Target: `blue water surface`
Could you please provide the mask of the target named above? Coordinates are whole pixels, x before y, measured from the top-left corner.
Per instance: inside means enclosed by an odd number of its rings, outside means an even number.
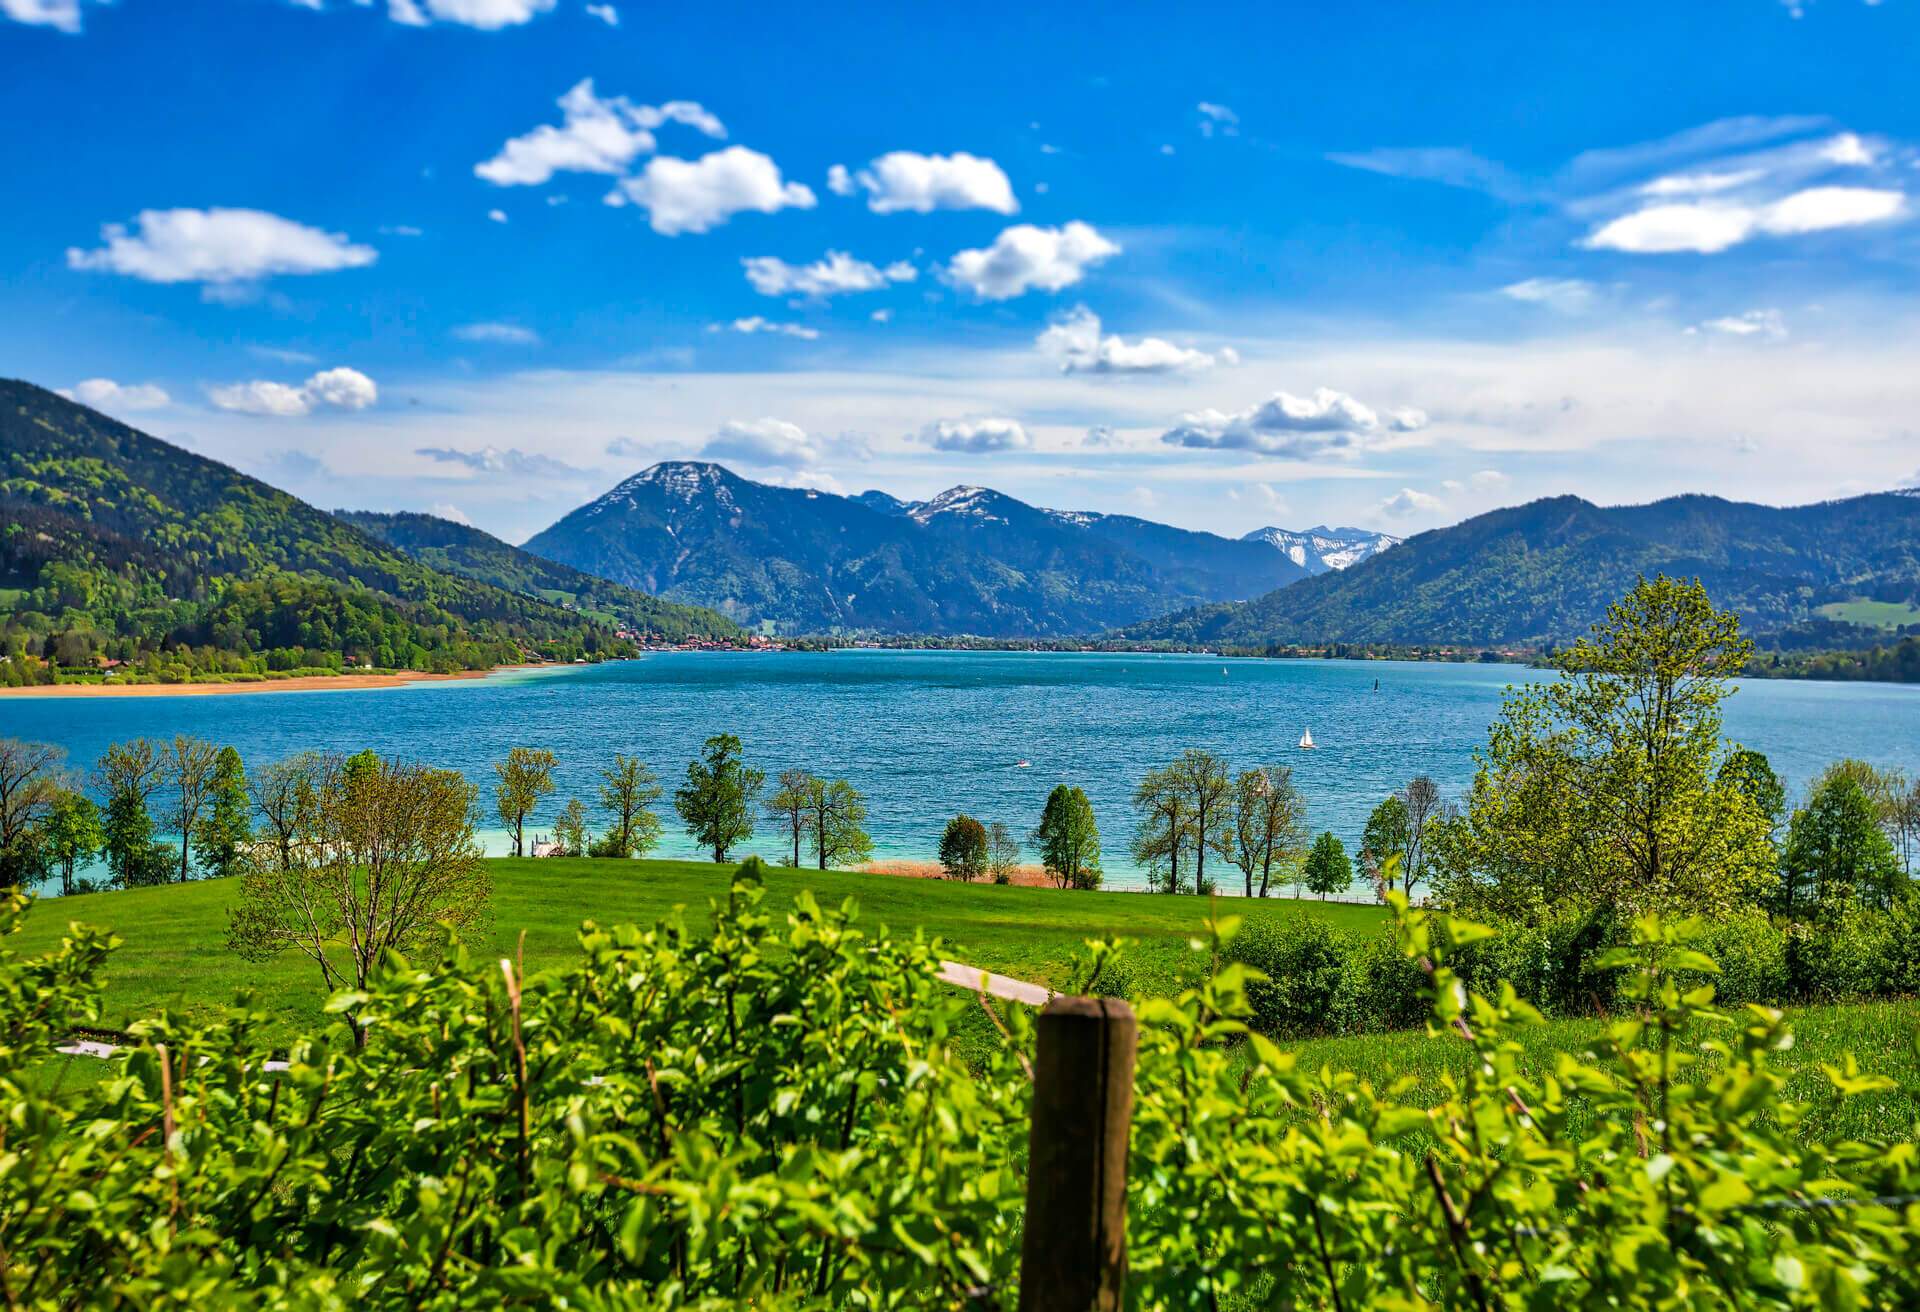
[[[1124,853],[1134,818],[1128,800],[1142,772],[1191,746],[1210,748],[1240,767],[1289,765],[1308,802],[1312,827],[1337,832],[1353,850],[1372,805],[1417,772],[1432,775],[1451,799],[1462,794],[1507,684],[1551,676],[1517,666],[1231,659],[1178,655],[852,651],[828,653],[653,654],[633,660],[377,690],[182,696],[0,700],[0,734],[61,744],[75,766],[89,767],[112,740],[188,733],[236,746],[250,762],[313,748],[374,751],[462,769],[491,801],[492,765],[512,745],[547,747],[559,757],[558,787],[541,821],[575,795],[594,807],[598,771],[618,751],[651,762],[670,792],[706,735],[732,731],[769,779],[788,766],[848,779],[867,796],[877,857],[932,860],[944,821],[959,810],[1027,832],[1056,782],[1076,783],[1090,794],[1104,838],[1109,886],[1143,883]],[[1883,766],[1920,771],[1920,686],[1744,680],[1725,707],[1728,736],[1767,754],[1794,794],[1830,760],[1853,755]],[[696,854],[668,810],[662,856]],[[766,826],[749,848],[776,857],[780,840]],[[487,831],[489,850],[505,851],[504,833]],[[1308,728],[1319,746],[1309,753],[1295,745]]]

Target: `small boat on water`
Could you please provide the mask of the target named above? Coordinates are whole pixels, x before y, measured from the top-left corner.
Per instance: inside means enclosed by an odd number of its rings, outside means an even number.
[[[1031,763],[1027,760],[1022,760],[1016,763],[1016,767],[1021,769],[1030,768]]]
[[[1301,750],[1314,750],[1316,746],[1310,730],[1304,731],[1298,745]]]

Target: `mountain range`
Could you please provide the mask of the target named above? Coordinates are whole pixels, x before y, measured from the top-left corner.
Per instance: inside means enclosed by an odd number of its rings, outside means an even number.
[[[553,572],[519,579],[465,567],[435,568],[376,536],[221,463],[179,448],[33,384],[0,379],[0,633],[13,651],[30,642],[72,666],[104,658],[211,673],[347,662],[427,669],[477,668],[518,659],[531,650],[559,657],[623,649],[610,621],[622,608],[543,596]],[[645,598],[657,620],[691,632],[738,633],[731,623],[712,613]],[[577,595],[606,601],[614,585],[580,590]],[[639,600],[623,599],[636,618],[647,609]]]
[[[984,487],[958,486],[925,501],[908,502],[876,490],[851,497],[758,483],[708,462],[666,462],[644,470],[527,541],[527,552],[667,598],[706,605],[744,623],[766,623],[784,632],[966,633],[987,636],[1081,635],[1140,621],[1187,606],[1252,597],[1331,567],[1342,552],[1368,556],[1392,540],[1315,531],[1327,545],[1295,554],[1257,536],[1237,540],[1127,516],[1040,508]]]
[[[1920,618],[1920,497],[1889,492],[1784,509],[1700,495],[1679,496],[1640,506],[1602,507],[1568,495],[1479,515],[1454,526],[1427,532],[1346,570],[1305,579],[1249,601],[1197,607],[1119,630],[1120,638],[1230,645],[1350,642],[1535,646],[1580,637],[1643,574],[1700,577],[1717,603],[1739,611],[1749,632],[1778,637],[1795,628],[1815,627],[1827,646],[1863,645],[1885,636],[1884,630],[1847,622],[1863,602],[1879,602],[1874,614]]]

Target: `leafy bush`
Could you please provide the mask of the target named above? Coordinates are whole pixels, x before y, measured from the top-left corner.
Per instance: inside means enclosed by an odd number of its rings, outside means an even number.
[[[15,1306],[470,1308],[1013,1307],[1017,1297],[1032,1031],[1017,1009],[970,1070],[954,1057],[955,1022],[978,1002],[936,983],[938,944],[863,937],[848,907],[824,911],[803,893],[777,922],[743,871],[706,930],[673,918],[650,929],[585,927],[576,964],[527,979],[511,960],[482,968],[452,944],[431,968],[397,963],[364,994],[335,998],[371,1020],[373,1041],[357,1052],[342,1029],[296,1042],[274,1072],[260,1017],[242,1009],[199,1029],[159,1016],[99,1084],[48,1098],[33,1065],[98,1010],[97,976],[112,941],[76,926],[56,953],[23,961],[0,945],[0,1209],[4,1290]],[[1920,1293],[1920,1150],[1914,1143],[1828,1142],[1804,1133],[1808,1108],[1787,1099],[1773,1058],[1793,1037],[1776,1010],[1714,1011],[1711,960],[1688,944],[1691,928],[1646,921],[1592,964],[1622,973],[1620,1019],[1593,1053],[1562,1053],[1551,1076],[1528,1073],[1518,1038],[1540,1015],[1504,983],[1492,997],[1467,991],[1455,965],[1491,931],[1403,906],[1395,948],[1426,984],[1432,1042],[1467,1045],[1474,1056],[1431,1108],[1338,1069],[1307,1070],[1251,1025],[1254,991],[1279,983],[1236,961],[1174,998],[1144,998],[1129,1153],[1128,1304],[1137,1308],[1424,1308],[1908,1307]],[[1284,930],[1213,923],[1208,946],[1303,967],[1334,1003],[1389,982],[1376,948],[1326,927]],[[1835,1102],[1889,1088],[1848,1059],[1825,1068]],[[24,899],[0,906],[0,933],[18,928]],[[1093,977],[1115,964],[1112,944],[1094,945]]]
[[[1231,958],[1259,974],[1245,986],[1253,1027],[1262,1033],[1287,1036],[1351,1032],[1358,1024],[1354,983],[1349,967],[1357,952],[1356,936],[1316,915],[1250,917],[1228,947]]]

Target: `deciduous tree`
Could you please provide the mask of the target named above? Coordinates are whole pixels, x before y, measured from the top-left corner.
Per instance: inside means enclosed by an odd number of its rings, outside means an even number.
[[[1291,767],[1270,766],[1244,772],[1234,782],[1226,855],[1243,873],[1244,895],[1267,897],[1276,870],[1284,876],[1297,869],[1306,852],[1306,803],[1291,779]]]
[[[818,869],[861,864],[871,859],[871,840],[864,828],[867,813],[863,796],[845,779],[829,781],[814,779],[806,810],[808,848],[815,856]]]
[[[988,828],[988,868],[996,884],[1008,884],[1019,866],[1022,855],[1021,844],[1004,822],[994,821]]]
[[[244,767],[238,751],[230,745],[221,748],[216,758],[209,787],[207,814],[198,823],[194,832],[195,851],[203,868],[218,878],[238,873],[241,859],[252,840],[251,804]]]
[[[90,859],[100,850],[105,840],[100,810],[90,797],[75,789],[61,789],[56,795],[43,826],[46,856],[60,872],[63,895],[71,895],[75,890],[74,876],[79,863]]]
[[[1323,831],[1315,841],[1305,863],[1305,880],[1307,888],[1324,898],[1329,895],[1347,890],[1352,883],[1352,869],[1350,860],[1340,839],[1330,832]]]
[[[1138,817],[1130,849],[1135,862],[1146,871],[1151,886],[1171,894],[1183,891],[1185,872],[1191,857],[1192,820],[1187,791],[1173,766],[1150,769],[1137,784],[1132,801]]]
[[[0,738],[0,887],[12,887],[39,878],[43,857],[38,830],[49,814],[60,791],[56,772],[66,753],[52,744],[28,742],[15,738]]]
[[[577,798],[571,798],[554,821],[554,840],[562,855],[573,857],[586,856],[589,850],[590,840],[587,830],[587,812],[583,803]]]
[[[272,848],[272,861],[283,867],[291,863],[293,845],[302,829],[305,814],[316,802],[316,792],[325,761],[320,753],[307,751],[258,767],[250,775],[249,791],[254,808],[263,823],[261,839]]]
[[[109,746],[95,767],[100,791],[106,798],[103,849],[113,881],[125,887],[166,882],[169,862],[165,852],[154,843],[149,800],[165,781],[165,749],[152,739],[141,738]]]
[[[675,793],[675,807],[690,837],[712,852],[715,863],[726,863],[728,850],[752,835],[755,803],[764,781],[763,773],[744,764],[740,739],[728,733],[707,738],[701,756],[688,764],[686,783]]]
[[[353,757],[328,756],[319,763],[310,806],[303,807],[285,866],[269,848],[265,859],[248,861],[239,902],[230,912],[229,946],[250,960],[264,960],[292,950],[316,965],[325,990],[364,992],[375,968],[392,952],[406,952],[434,941],[443,923],[461,932],[482,922],[491,890],[474,829],[475,788],[457,772],[385,760],[365,751]],[[367,1041],[357,1002],[343,1008],[358,1047]]]
[[[169,799],[166,817],[170,829],[179,835],[178,880],[184,882],[190,878],[192,839],[212,786],[218,750],[211,742],[181,733],[163,748],[163,766]]]
[[[496,810],[501,820],[513,833],[513,856],[524,856],[524,832],[526,823],[544,797],[552,793],[555,787],[552,776],[557,760],[550,750],[523,747],[512,747],[505,761],[496,763],[494,767],[498,780],[496,791]]]
[[[1854,901],[1884,907],[1905,879],[1893,846],[1882,827],[1879,810],[1854,773],[1829,773],[1815,788],[1806,807],[1793,814],[1782,860],[1784,910],[1792,916],[1819,909],[1832,909]]]
[[[981,822],[970,815],[961,814],[954,817],[947,823],[939,845],[939,860],[948,878],[971,882],[986,871],[990,855],[988,834]]]
[[[778,786],[764,803],[766,818],[780,825],[790,844],[790,857],[786,864],[797,868],[800,864],[802,843],[808,830],[808,812],[815,788],[821,782],[804,769],[786,769],[778,777]]]
[[[1055,884],[1061,888],[1096,889],[1101,881],[1099,833],[1091,805],[1082,789],[1060,783],[1049,794],[1041,819],[1032,836],[1033,843],[1039,849],[1044,867]]]
[[[590,849],[594,855],[625,859],[644,855],[657,844],[661,828],[660,817],[651,809],[663,793],[654,771],[639,759],[616,754],[613,764],[601,771],[600,801],[602,810],[611,817],[611,822],[599,841]]]
[[[1464,873],[1453,871],[1445,896],[1460,908],[1533,920],[1564,906],[1609,907],[1629,915],[1647,911],[1717,912],[1754,899],[1771,881],[1773,856],[1766,818],[1752,797],[1720,771],[1731,749],[1723,743],[1720,705],[1751,651],[1732,612],[1717,610],[1698,581],[1642,580],[1588,636],[1558,656],[1559,679],[1509,688],[1468,799],[1469,834]]]

